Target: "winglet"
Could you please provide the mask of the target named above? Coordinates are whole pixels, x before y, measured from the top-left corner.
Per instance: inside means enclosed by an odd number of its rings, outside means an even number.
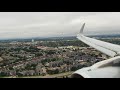
[[[84,23],[81,28],[80,31],[80,33],[83,33],[83,28],[84,30],[85,23]]]

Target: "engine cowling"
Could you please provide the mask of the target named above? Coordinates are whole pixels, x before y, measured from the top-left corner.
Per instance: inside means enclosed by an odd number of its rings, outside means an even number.
[[[90,70],[90,68],[87,68],[87,70],[84,68],[80,70],[77,71],[71,75],[71,78],[120,78],[120,67],[104,67],[106,68],[102,68],[94,70]]]
[[[120,56],[119,56],[117,57],[116,57],[106,60],[99,62],[90,67],[88,67],[78,70],[71,75],[71,78],[120,78]]]

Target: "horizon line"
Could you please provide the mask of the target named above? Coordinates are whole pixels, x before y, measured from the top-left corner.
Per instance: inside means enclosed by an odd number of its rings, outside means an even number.
[[[52,37],[54,36],[44,37],[38,37],[40,36],[36,37],[29,37],[17,38],[6,38],[0,39],[1,40],[9,40],[20,39],[24,40],[22,39],[46,39],[53,38],[57,38],[70,37],[77,37],[74,35],[70,35],[72,36],[58,36]],[[88,36],[97,36],[102,35],[100,36],[104,35],[103,36],[105,35],[110,36],[114,35],[112,36],[116,35],[120,35],[120,34],[88,34],[90,35],[86,34]]]

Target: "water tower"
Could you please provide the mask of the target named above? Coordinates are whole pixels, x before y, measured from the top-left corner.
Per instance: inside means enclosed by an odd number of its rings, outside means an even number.
[[[34,39],[32,39],[32,45],[35,45]]]

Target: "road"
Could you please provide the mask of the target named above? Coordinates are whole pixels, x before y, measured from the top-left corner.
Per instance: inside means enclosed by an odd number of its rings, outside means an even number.
[[[13,76],[13,77],[12,76],[8,77],[4,77],[4,78],[63,78],[63,76],[68,76],[72,74],[74,72],[67,72],[63,73],[51,75],[41,76],[29,76],[21,77],[17,77]]]

